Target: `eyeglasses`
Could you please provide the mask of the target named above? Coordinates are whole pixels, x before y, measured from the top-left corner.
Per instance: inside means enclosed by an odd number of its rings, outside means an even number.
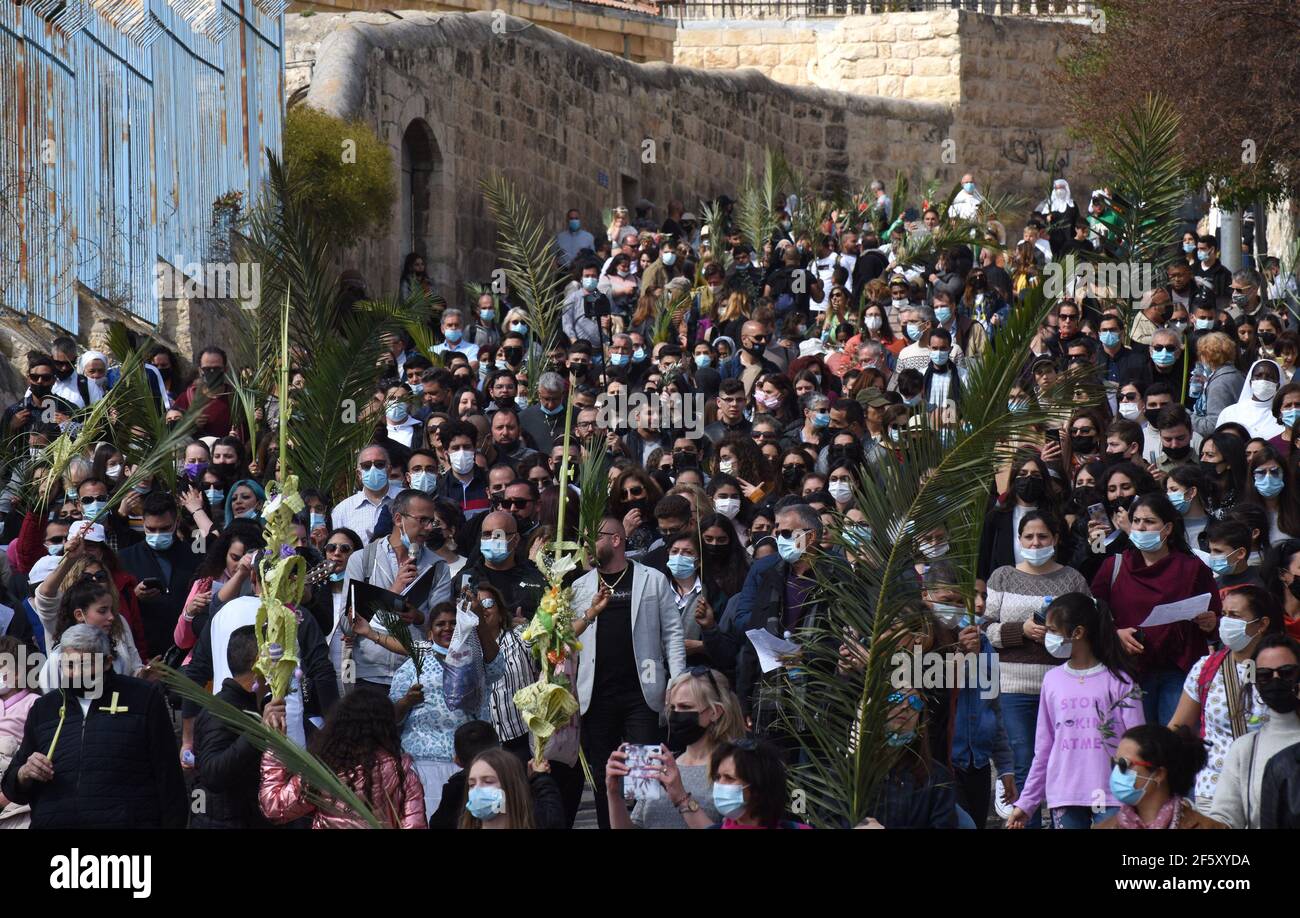
[[[1113,764],[1118,768],[1121,774],[1127,774],[1130,768],[1137,766],[1148,768],[1154,768],[1154,764],[1138,759],[1130,759],[1123,757],[1118,757],[1113,760]]]
[[[1275,467],[1267,469],[1259,469],[1254,472],[1254,477],[1258,480],[1264,478],[1270,478],[1281,479],[1283,475],[1281,468]]]
[[[533,501],[529,498],[503,498],[500,502],[500,506],[505,509],[526,509]]]
[[[1281,679],[1287,682],[1295,683],[1300,676],[1300,664],[1291,664],[1276,668],[1256,667],[1255,680],[1258,685],[1270,682],[1274,679]]]
[[[363,461],[358,463],[358,468],[362,471],[367,471],[374,468],[385,471],[388,467],[388,462],[385,460],[374,460],[372,461]]]
[[[340,552],[346,554],[352,553],[354,549],[350,543],[345,542],[341,543],[327,543],[325,547],[326,553],[335,552]]]
[[[628,487],[624,489],[624,493],[625,497],[638,498],[642,497],[646,494],[644,487],[640,486],[633,487]]]
[[[615,532],[597,531],[597,538],[622,538],[625,534],[621,531]]]
[[[420,517],[403,514],[397,514],[413,521],[419,528],[432,528],[436,526],[438,522],[436,518],[430,517]]]
[[[779,434],[772,432],[762,432],[756,431],[752,433],[752,439],[756,441],[775,441],[779,440]]]

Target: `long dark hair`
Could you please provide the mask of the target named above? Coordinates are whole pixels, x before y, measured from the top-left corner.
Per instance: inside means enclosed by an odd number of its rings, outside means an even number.
[[[120,610],[120,602],[116,591],[111,584],[82,579],[64,592],[59,605],[53,637],[53,643],[58,644],[64,631],[80,622],[75,618],[76,610],[85,608],[105,598],[109,598],[114,616],[110,629],[110,640],[117,641],[124,637],[124,622]]]
[[[709,777],[711,782],[716,781],[718,770],[727,758],[732,758],[736,776],[744,782],[750,794],[745,813],[766,828],[775,828],[784,818],[787,807],[787,771],[780,752],[764,741],[742,740],[735,743],[722,743],[715,748],[710,758]]]
[[[393,703],[381,691],[361,690],[345,695],[330,714],[323,728],[312,740],[312,750],[325,764],[350,785],[359,770],[362,775],[361,797],[382,820],[391,822],[393,827],[400,826],[405,800],[405,779],[400,736]],[[399,779],[398,800],[375,798],[373,782],[379,770],[381,754],[386,754],[393,759]]]
[[[1046,614],[1049,624],[1055,619],[1067,635],[1073,632],[1076,627],[1083,627],[1092,652],[1116,678],[1134,685],[1137,681],[1131,660],[1120,642],[1116,626],[1108,604],[1082,593],[1076,592],[1057,596],[1049,606]]]
[[[1162,767],[1166,769],[1168,786],[1173,795],[1186,798],[1192,794],[1196,777],[1207,761],[1207,752],[1203,741],[1184,724],[1174,729],[1158,724],[1144,724],[1128,729],[1121,738],[1131,740],[1138,746],[1139,754],[1152,770]]]
[[[1277,527],[1290,536],[1300,537],[1300,504],[1295,499],[1295,489],[1292,464],[1283,459],[1271,445],[1263,445],[1249,464],[1249,473],[1246,477],[1245,492],[1239,495],[1241,504],[1250,504],[1266,508],[1265,500],[1257,491],[1254,480],[1254,472],[1265,462],[1274,461],[1282,472],[1283,488],[1278,495]]]
[[[1222,492],[1216,498],[1227,504],[1240,497],[1245,492],[1247,463],[1244,442],[1232,434],[1222,430],[1218,430],[1207,438],[1209,442],[1213,443],[1222,460],[1227,463],[1227,489],[1222,489],[1222,482],[1218,482]],[[1200,448],[1204,448],[1204,440]]]
[[[206,555],[195,574],[196,578],[206,577],[215,579],[223,577],[225,573],[226,557],[233,542],[240,541],[248,552],[265,547],[265,541],[256,523],[250,520],[234,520],[210,546]]]
[[[732,521],[720,514],[712,513],[702,516],[699,522],[699,531],[701,535],[709,529],[715,527],[723,529],[728,535],[730,541],[726,559],[721,563],[707,559],[704,568],[704,578],[707,588],[712,592],[720,591],[728,597],[738,595],[743,587],[748,571],[750,560]],[[742,497],[742,506],[748,502]],[[701,546],[701,556],[704,552],[704,546]]]

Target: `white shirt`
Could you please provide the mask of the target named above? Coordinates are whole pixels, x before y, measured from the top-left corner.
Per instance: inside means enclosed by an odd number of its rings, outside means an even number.
[[[212,684],[214,694],[219,692],[225,680],[231,677],[227,657],[228,639],[238,628],[255,624],[261,601],[261,597],[250,595],[238,597],[224,604],[209,624],[211,639]],[[302,748],[306,743],[303,721],[302,693],[295,689],[286,696],[286,721],[289,739]],[[302,658],[302,651],[300,647],[298,656]]]
[[[435,354],[454,353],[463,355],[472,363],[477,361],[479,346],[463,339],[455,345],[444,342],[432,346],[431,351]]]
[[[411,447],[414,440],[415,428],[420,427],[422,423],[409,418],[404,422],[396,425],[386,420],[386,435],[391,439],[407,447]]]
[[[391,491],[378,502],[373,502],[363,490],[343,501],[334,507],[331,516],[335,527],[345,527],[350,529],[362,539],[363,544],[368,544],[371,539],[382,507],[392,503]]]

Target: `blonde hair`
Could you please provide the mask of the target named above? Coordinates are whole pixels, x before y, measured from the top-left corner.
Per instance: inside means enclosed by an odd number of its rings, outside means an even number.
[[[1226,333],[1216,331],[1203,334],[1197,341],[1197,353],[1203,360],[1217,368],[1232,363],[1236,355],[1237,349],[1236,345]]]
[[[670,495],[677,495],[684,496],[692,505],[696,522],[713,511],[712,501],[701,486],[692,484],[677,484],[666,493]]]
[[[474,765],[481,761],[494,771],[505,797],[505,812],[513,829],[535,829],[533,800],[526,772],[518,757],[510,752],[498,747],[481,751],[465,769],[466,783],[458,825],[459,829],[482,829],[482,820],[472,816],[465,807],[469,795],[468,777]]]
[[[738,740],[746,735],[745,721],[738,699],[725,675],[711,668],[709,674],[693,675],[690,671],[682,673],[670,681],[665,694],[665,702],[670,703],[674,690],[683,685],[689,686],[693,699],[703,708],[721,708],[721,713],[705,728],[712,747]]]

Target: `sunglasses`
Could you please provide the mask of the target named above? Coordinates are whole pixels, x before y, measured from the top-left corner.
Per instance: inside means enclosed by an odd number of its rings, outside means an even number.
[[[797,535],[808,530],[803,529],[782,529],[778,530],[773,530],[771,534],[779,538],[792,539]]]
[[[1272,478],[1281,479],[1283,476],[1282,469],[1276,468],[1256,470],[1253,476],[1258,480],[1264,478]]]
[[[79,498],[79,503],[83,506],[89,506],[99,501],[104,501],[108,498],[104,497],[87,495]]]
[[[687,671],[690,676],[694,678],[707,678],[715,694],[722,695],[714,676],[712,668],[705,666],[697,666],[690,667]]]
[[[340,552],[346,554],[351,554],[354,550],[353,546],[349,543],[327,543],[325,547],[326,553],[333,552]]]
[[[43,382],[53,382],[55,378],[54,374],[34,373],[28,373],[28,379],[32,382],[40,383]]]
[[[888,696],[887,701],[890,705],[895,705],[906,703],[914,710],[919,712],[924,710],[925,704],[924,700],[917,694],[912,693],[906,695],[902,692],[897,691],[892,693]]]
[[[1138,759],[1130,759],[1123,757],[1118,757],[1113,760],[1113,764],[1118,768],[1121,774],[1127,774],[1130,768],[1137,766],[1148,768],[1154,768],[1154,764]]]
[[[109,576],[107,572],[102,570],[94,573],[83,573],[81,580],[83,582],[107,583]]]
[[[1155,353],[1172,353],[1176,351],[1176,347],[1166,345],[1164,346],[1153,346],[1151,350]]]
[[[500,506],[506,509],[525,509],[532,503],[531,499],[525,498],[504,498],[500,500]]]
[[[1296,682],[1300,677],[1300,664],[1289,664],[1275,669],[1262,667],[1256,667],[1255,680],[1257,685],[1270,682],[1274,679],[1281,679],[1286,682]]]
[[[624,494],[626,497],[639,498],[644,496],[646,492],[644,488],[640,486],[632,488],[624,488]]]
[[[385,460],[376,460],[372,461],[364,461],[358,463],[358,468],[362,471],[367,471],[373,468],[381,470],[386,470],[388,467],[388,462]]]

